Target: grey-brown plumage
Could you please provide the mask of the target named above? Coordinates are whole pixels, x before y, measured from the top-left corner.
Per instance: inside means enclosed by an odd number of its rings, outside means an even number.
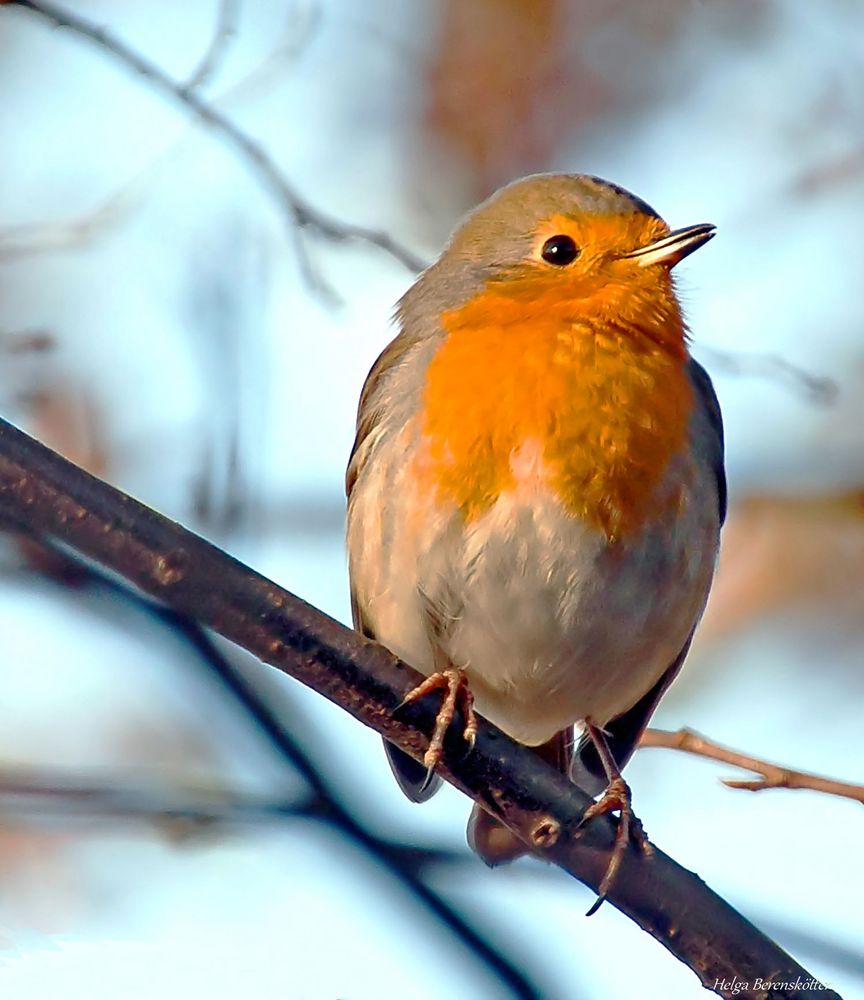
[[[612,766],[626,764],[659,699],[680,668],[708,594],[725,506],[722,425],[708,374],[687,356],[680,311],[668,274],[670,266],[714,235],[707,224],[672,232],[642,199],[593,177],[553,174],[519,181],[480,206],[454,235],[443,255],[404,296],[397,309],[398,334],[372,368],[361,396],[355,443],[347,473],[349,560],[355,625],[432,678],[445,671],[465,677],[481,712],[595,794],[611,779],[592,743],[584,738],[573,751],[573,726],[585,719],[605,738]],[[424,478],[433,466],[440,476],[453,458],[447,437],[432,442],[426,421],[429,373],[453,336],[450,318],[491,294],[498,307],[513,285],[513,316],[525,316],[523,327],[509,318],[500,336],[524,340],[526,362],[517,372],[521,392],[542,400],[544,372],[532,359],[531,323],[547,331],[549,291],[560,287],[562,345],[600,335],[606,352],[620,338],[637,338],[638,350],[631,356],[684,365],[693,400],[683,451],[659,471],[655,492],[645,498],[645,525],[624,539],[575,514],[554,491],[551,453],[537,437],[513,441],[506,435],[512,486],[491,496],[480,514],[470,514]],[[468,830],[473,848],[491,864],[522,852],[494,821],[476,813]],[[435,792],[425,767],[389,745],[388,756],[401,789],[416,802]],[[496,427],[465,425],[458,427],[460,448],[475,434],[477,459],[499,440]],[[572,383],[603,392],[603,378],[611,378],[606,397],[616,399],[614,367],[576,373]],[[564,268],[544,254],[548,237],[555,233],[570,243]],[[461,378],[454,392],[489,391],[480,365]],[[645,440],[668,431],[636,411],[628,416]],[[607,284],[622,313],[605,318]],[[638,377],[650,388],[657,366],[653,360]],[[578,317],[594,308],[600,318],[582,327]],[[592,355],[581,347],[571,355],[587,366]],[[609,447],[630,447],[620,434]],[[551,413],[548,432],[554,441],[556,421]],[[537,287],[537,308],[532,314],[531,290]],[[470,333],[460,327],[461,342],[470,344]],[[473,484],[463,478],[459,486],[470,494]]]

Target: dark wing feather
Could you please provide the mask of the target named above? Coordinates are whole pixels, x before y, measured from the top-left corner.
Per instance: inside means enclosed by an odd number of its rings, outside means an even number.
[[[428,800],[441,787],[442,779],[435,774],[429,780],[425,766],[385,739],[383,739],[386,755],[394,776],[403,793],[412,801],[418,803]],[[355,628],[369,639],[376,640],[374,632],[365,620],[352,589],[351,598],[352,615]]]
[[[467,828],[467,839],[470,847],[488,866],[492,867],[512,861],[530,851],[524,841],[482,808],[478,803],[474,804]],[[543,759],[565,775],[569,774],[573,755],[573,726],[560,731],[547,742],[531,749]]]
[[[443,782],[439,775],[434,774],[429,778],[426,767],[393,744],[384,739],[384,746],[389,764],[399,786],[403,792],[412,802],[419,803],[425,802],[437,792]]]
[[[362,390],[359,406],[355,441],[349,462],[346,478],[346,491],[350,507],[353,489],[362,470],[363,463],[368,457],[363,445],[379,418],[376,396],[383,376],[395,365],[399,363],[415,341],[401,333],[386,347],[372,367]],[[424,766],[385,739],[384,746],[389,764],[399,786],[407,797],[415,802],[423,802],[432,796],[441,785],[441,779],[436,775],[427,781],[427,771]],[[351,602],[354,627],[368,638],[376,640],[376,636],[363,614],[352,587]]]
[[[411,801],[419,803],[425,801],[435,794],[441,784],[441,778],[434,774],[427,782],[427,770],[425,766],[385,739],[383,740],[386,755],[392,771],[401,790]],[[352,592],[352,610],[355,628],[370,639],[377,640],[374,632],[365,623]]]
[[[724,458],[724,433],[721,410],[710,376],[699,363],[692,358],[689,363],[689,372],[692,384],[703,407],[711,433],[711,464],[716,477],[720,525],[724,523],[727,511],[727,485]]]

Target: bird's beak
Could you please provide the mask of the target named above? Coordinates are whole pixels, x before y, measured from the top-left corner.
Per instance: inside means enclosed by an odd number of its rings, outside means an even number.
[[[662,263],[673,266],[710,240],[716,234],[716,227],[712,224],[703,223],[673,231],[652,243],[624,255],[625,258],[635,260],[641,267]]]

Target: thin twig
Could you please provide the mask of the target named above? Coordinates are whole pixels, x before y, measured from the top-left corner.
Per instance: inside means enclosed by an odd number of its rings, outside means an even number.
[[[6,227],[0,231],[0,261],[22,258],[33,255],[66,250],[73,247],[78,248],[122,217],[125,210],[134,203],[145,173],[149,173],[151,164],[118,190],[114,192],[98,207],[77,218],[57,222],[35,223]]]
[[[539,1000],[539,991],[501,945],[499,931],[497,943],[459,912],[422,877],[423,870],[433,863],[454,861],[452,852],[417,848],[377,835],[342,801],[306,748],[311,741],[303,738],[309,729],[296,706],[277,711],[272,702],[232,659],[218,650],[211,637],[194,621],[167,608],[155,606],[159,618],[190,643],[199,655],[198,660],[254,723],[280,756],[303,777],[311,791],[310,801],[321,803],[320,818],[325,819],[366,852],[382,870],[390,873],[405,892],[445,926],[475,961],[479,962],[518,1000]]]
[[[177,821],[205,824],[226,823],[258,823],[321,815],[324,811],[313,795],[294,802],[251,797],[221,790],[205,795],[200,790],[178,788],[167,794],[163,788],[158,792],[140,785],[136,787],[117,775],[110,781],[88,782],[77,777],[72,781],[59,775],[21,768],[2,768],[0,772],[0,798],[4,817],[14,806],[30,811],[68,814],[70,808],[88,816],[98,815],[163,823]]]
[[[81,247],[111,227],[123,221],[153,181],[159,167],[176,154],[196,128],[191,125],[189,131],[179,141],[163,151],[110,194],[94,209],[74,218],[44,223],[28,223],[0,228],[0,261]],[[248,95],[251,89],[271,70],[279,64],[290,63],[308,42],[317,26],[318,9],[314,4],[298,5],[292,13],[283,37],[259,64],[211,101],[220,106],[231,106]],[[319,280],[316,275],[309,287],[315,286]]]
[[[60,457],[5,421],[0,421],[0,514],[63,543],[126,578],[148,594],[206,626],[317,691],[419,761],[423,758],[434,722],[434,699],[424,699],[400,709],[406,695],[423,677],[380,646],[361,637],[195,535]],[[752,998],[798,1000],[796,981],[816,982],[810,974],[695,876],[656,848],[651,856],[633,848],[627,852],[607,899],[694,971],[705,986],[730,999],[740,993],[734,982],[763,983],[748,993]],[[593,800],[529,748],[516,743],[482,719],[472,749],[448,743],[440,775],[489,810],[543,858],[554,863],[596,891],[608,866],[616,830],[612,817],[598,817],[582,827],[582,817]],[[837,994],[825,988],[821,995],[837,1000]]]
[[[740,752],[712,741],[695,731],[686,727],[675,731],[647,729],[640,742],[640,747],[646,748],[655,747],[679,750],[695,755],[729,764],[753,772],[760,777],[752,779],[721,779],[729,788],[759,791],[772,788],[807,789],[854,800],[864,804],[864,785],[849,783],[778,765]]]
[[[725,350],[700,344],[695,352],[715,371],[724,371],[735,376],[762,378],[785,386],[814,405],[829,406],[835,402],[839,391],[836,381],[829,377],[814,374],[776,354],[755,354]]]
[[[56,344],[55,338],[46,330],[35,329],[10,332],[0,330],[0,352],[10,355],[25,354],[42,354],[55,348]]]
[[[183,86],[190,91],[203,87],[213,75],[236,34],[236,23],[239,10],[239,0],[220,0],[217,12],[215,28],[207,49],[196,67]]]
[[[8,0],[8,5],[21,7],[88,41],[146,79],[166,96],[211,129],[243,158],[265,188],[271,193],[291,224],[302,230],[308,230],[332,242],[361,242],[378,247],[415,274],[425,266],[424,261],[384,231],[344,223],[318,211],[290,185],[261,145],[249,136],[230,119],[186,85],[173,80],[158,66],[109,32],[85,19],[46,0]]]
[[[200,788],[176,788],[167,793],[158,775],[160,791],[140,785],[140,775],[136,775],[137,786],[118,775],[107,783],[102,775],[99,781],[87,781],[76,775],[75,780],[59,774],[22,768],[4,769],[0,771],[0,826],[13,817],[45,817],[54,822],[76,816],[83,820],[106,819],[152,823],[172,836],[185,838],[217,826],[246,826],[282,823],[301,819],[333,824],[333,817],[329,802],[312,794],[293,800],[261,798],[219,790],[204,794]],[[466,856],[450,850],[421,848],[395,842],[391,845],[394,858],[406,866],[417,869],[432,864],[456,865],[464,861]],[[514,990],[515,997],[538,1000],[540,994],[532,987],[525,991]],[[506,977],[500,976],[504,986],[511,985]],[[461,941],[471,950],[472,941]]]

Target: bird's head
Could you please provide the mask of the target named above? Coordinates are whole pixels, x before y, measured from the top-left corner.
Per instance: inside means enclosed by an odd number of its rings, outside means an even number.
[[[490,309],[506,310],[502,303],[511,302],[513,315],[525,317],[558,315],[563,322],[613,322],[626,327],[632,322],[651,327],[671,324],[683,339],[683,328],[670,272],[677,263],[713,237],[714,225],[700,224],[673,231],[648,204],[616,185],[585,175],[550,174],[527,177],[502,189],[472,212],[454,234],[438,262],[424,274],[417,286],[416,303],[441,315],[469,303],[487,301]]]

